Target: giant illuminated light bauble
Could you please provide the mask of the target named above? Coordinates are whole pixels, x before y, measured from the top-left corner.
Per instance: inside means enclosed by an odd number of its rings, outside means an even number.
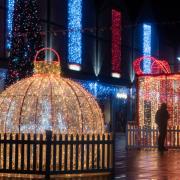
[[[101,111],[94,97],[76,82],[73,81],[67,78],[63,78],[60,74],[60,67],[59,69],[60,62],[36,61],[35,64],[35,72],[33,76],[22,80],[14,84],[5,90],[0,96],[0,132],[25,132],[42,133],[46,130],[51,130],[55,133],[73,133],[71,134],[80,133],[104,133],[104,123]]]

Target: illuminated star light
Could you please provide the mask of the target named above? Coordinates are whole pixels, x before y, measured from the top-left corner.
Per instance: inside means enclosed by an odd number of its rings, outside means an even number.
[[[70,64],[81,64],[82,62],[82,36],[81,32],[82,26],[82,0],[68,0],[68,37],[68,60]]]
[[[151,56],[151,25],[145,24],[143,24],[143,55],[146,56]],[[143,70],[145,74],[147,74],[151,73],[151,61],[148,59],[146,59],[143,63]]]
[[[6,44],[7,49],[10,49],[11,47],[12,30],[13,26],[13,20],[14,8],[15,0],[7,0],[7,36],[8,36]]]

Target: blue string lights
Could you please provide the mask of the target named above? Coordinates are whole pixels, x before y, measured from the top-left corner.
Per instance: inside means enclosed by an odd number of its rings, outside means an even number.
[[[102,83],[98,81],[90,81],[81,80],[79,81],[81,85],[93,95],[97,98],[103,99],[106,98],[111,97],[115,97],[119,99],[125,100],[126,101],[128,97],[129,91],[129,89],[125,87],[121,86],[110,85],[108,84]]]
[[[76,64],[81,65],[82,59],[82,35],[81,31],[82,27],[82,0],[68,0],[68,30],[69,28],[68,35],[68,60],[70,64]]]
[[[3,89],[4,90],[5,85],[5,81],[7,77],[7,69],[0,68],[0,93]]]
[[[7,0],[7,6],[6,4],[7,8],[7,28],[6,26],[7,30],[7,34],[6,47],[8,49],[12,48],[11,47],[12,32],[13,24],[13,20],[14,8],[15,0]]]
[[[147,24],[143,24],[143,55],[146,56],[151,56],[151,25]],[[148,59],[146,59],[143,63],[143,71],[147,74],[151,73],[151,61]]]

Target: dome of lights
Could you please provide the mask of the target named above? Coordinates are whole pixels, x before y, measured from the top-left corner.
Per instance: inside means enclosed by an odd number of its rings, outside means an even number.
[[[104,133],[104,123],[101,111],[94,97],[89,93],[82,87],[78,83],[66,78],[61,77],[59,71],[59,62],[49,62],[36,61],[35,64],[35,73],[32,77],[26,78],[12,85],[3,92],[0,96],[0,132],[25,132],[42,133],[46,130],[51,130],[55,133],[69,133],[73,134],[78,133]]]

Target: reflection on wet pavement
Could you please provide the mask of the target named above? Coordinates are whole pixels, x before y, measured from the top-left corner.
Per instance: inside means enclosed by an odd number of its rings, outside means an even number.
[[[163,153],[161,153],[155,150],[150,151],[141,150],[125,151],[124,149],[120,149],[116,148],[116,173],[114,179],[141,180],[180,180],[180,150],[170,150]],[[116,145],[118,145],[118,142],[116,142]]]

